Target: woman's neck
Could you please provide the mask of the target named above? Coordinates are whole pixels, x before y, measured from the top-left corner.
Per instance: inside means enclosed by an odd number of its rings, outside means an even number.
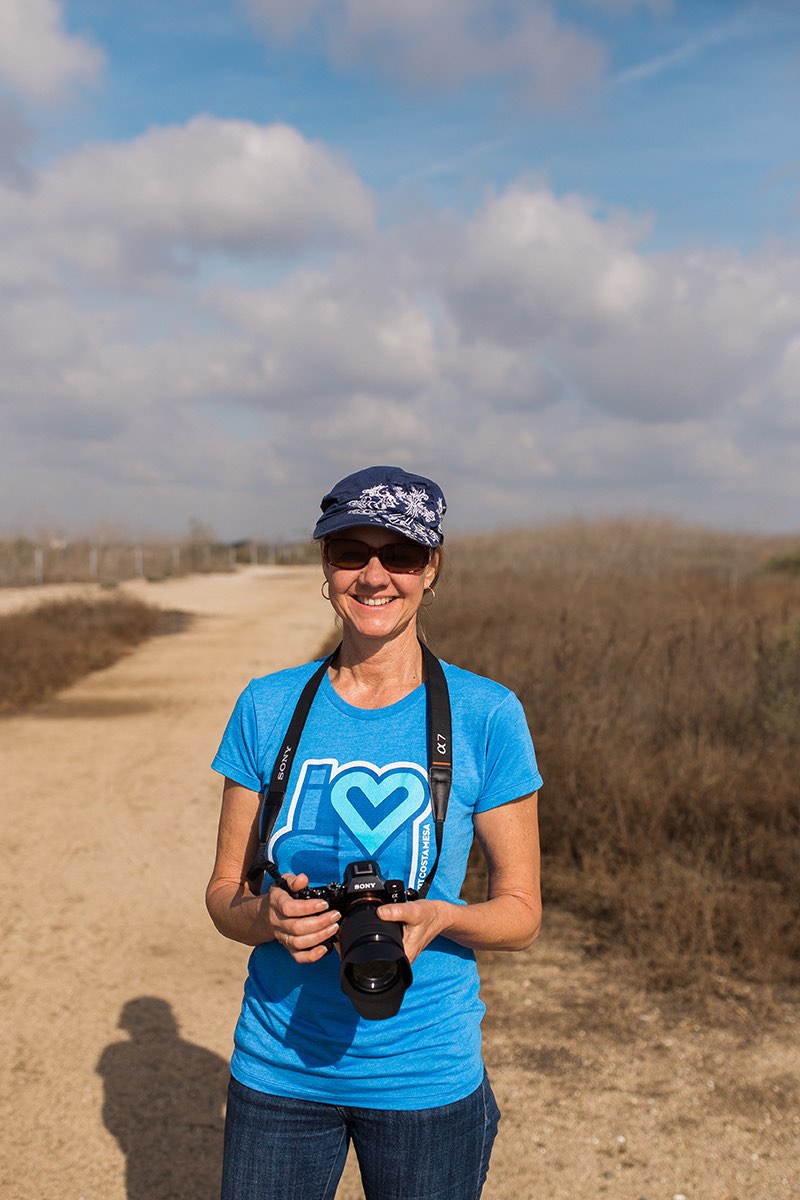
[[[357,707],[368,708],[385,707],[402,699],[423,682],[423,657],[415,629],[410,627],[409,632],[384,642],[353,637],[345,627],[341,650],[335,664],[330,670],[329,675],[333,687],[342,698]]]

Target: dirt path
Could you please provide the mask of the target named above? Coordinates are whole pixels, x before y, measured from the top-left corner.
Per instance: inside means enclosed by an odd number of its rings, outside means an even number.
[[[204,912],[202,897],[213,847],[220,784],[207,767],[235,696],[250,676],[309,658],[331,626],[313,569],[257,568],[235,574],[132,586],[152,602],[198,614],[190,631],[149,642],[111,669],[97,674],[29,714],[0,721],[3,823],[3,940],[0,955],[0,1025],[4,1047],[0,1101],[0,1197],[16,1200],[214,1200],[228,1054],[248,951],[218,938]],[[621,965],[587,957],[581,930],[565,915],[551,914],[540,946],[521,956],[488,956],[484,963],[487,1057],[505,1118],[484,1200],[587,1200],[606,1195],[624,1200],[747,1200],[800,1198],[800,1041],[797,1009],[785,1002],[765,1028],[743,1015],[725,1025],[671,1017],[632,988]],[[362,1195],[350,1167],[337,1200],[357,1200]]]

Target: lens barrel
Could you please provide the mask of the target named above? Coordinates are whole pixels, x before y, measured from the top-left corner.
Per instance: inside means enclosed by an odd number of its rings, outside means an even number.
[[[342,917],[338,936],[341,958],[341,987],[361,1016],[368,1020],[378,1020],[396,1015],[400,1007],[405,991],[412,981],[412,972],[404,951],[401,924],[384,921],[377,915],[376,907],[385,900],[366,896],[354,902]]]

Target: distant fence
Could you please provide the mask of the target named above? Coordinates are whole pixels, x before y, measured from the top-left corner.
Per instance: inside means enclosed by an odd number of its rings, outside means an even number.
[[[78,582],[94,582],[110,584],[141,577],[153,580],[193,573],[222,572],[232,570],[239,564],[291,564],[315,561],[315,547],[306,543],[272,544],[260,541],[242,541],[234,543],[203,541],[165,543],[143,542],[103,542],[91,540],[64,541],[59,539],[43,542],[19,538],[0,542],[0,587],[33,586],[44,584]]]

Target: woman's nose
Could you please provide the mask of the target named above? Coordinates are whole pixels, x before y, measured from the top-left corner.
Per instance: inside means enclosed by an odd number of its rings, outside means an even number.
[[[371,586],[382,586],[388,581],[389,575],[385,568],[378,558],[376,553],[373,553],[364,567],[362,571],[362,578],[364,582]]]

